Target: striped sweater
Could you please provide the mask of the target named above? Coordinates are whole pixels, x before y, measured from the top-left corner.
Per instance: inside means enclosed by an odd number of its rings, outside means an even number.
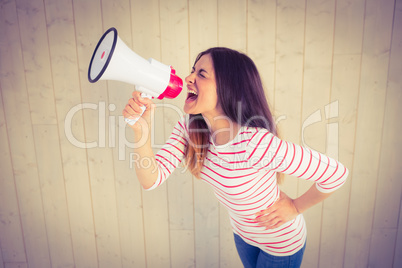
[[[201,170],[201,179],[211,185],[218,200],[227,208],[234,233],[240,235],[244,241],[263,250],[271,255],[282,256],[292,255],[302,248],[306,239],[306,227],[304,219],[301,214],[294,219],[275,229],[267,230],[256,222],[256,213],[273,205],[279,197],[280,190],[276,180],[276,172],[280,172],[311,181],[315,181],[318,190],[326,193],[334,191],[343,185],[348,174],[348,170],[340,163],[320,153],[280,139],[263,128],[242,127],[234,139],[225,145],[216,146],[211,138],[208,152],[203,166]],[[184,158],[184,152],[188,142],[188,130],[187,126],[188,116],[178,122],[166,144],[162,148],[155,157],[158,165],[158,179],[149,190],[153,189],[162,184],[180,163]]]

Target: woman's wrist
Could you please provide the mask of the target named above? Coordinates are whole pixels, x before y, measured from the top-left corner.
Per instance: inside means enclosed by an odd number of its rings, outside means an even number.
[[[312,185],[309,190],[307,190],[304,194],[297,198],[293,200],[293,204],[300,215],[302,213],[311,207],[321,202],[331,195],[331,193],[323,193],[319,191],[315,185]]]
[[[294,206],[298,214],[302,214],[301,213],[299,209],[296,204],[295,199],[292,199],[293,206]]]

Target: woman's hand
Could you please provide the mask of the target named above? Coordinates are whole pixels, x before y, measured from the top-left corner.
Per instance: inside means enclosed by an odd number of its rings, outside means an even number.
[[[287,222],[296,218],[299,213],[298,210],[294,204],[293,199],[289,198],[286,194],[281,191],[279,199],[269,208],[256,213],[256,220],[261,226],[265,226],[267,230],[268,229],[272,229],[277,228],[283,224]]]
[[[145,106],[146,109],[139,120],[133,125],[128,124],[133,130],[137,131],[141,131],[145,129],[150,129],[151,121],[151,115],[154,113],[155,105],[150,99],[141,97],[141,93],[135,90],[132,94],[133,98],[129,99],[128,103],[123,111],[123,116],[128,119],[134,119],[140,117],[142,111],[141,107]]]

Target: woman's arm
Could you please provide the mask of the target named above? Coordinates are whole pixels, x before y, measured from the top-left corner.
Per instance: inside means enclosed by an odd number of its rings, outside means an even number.
[[[301,196],[293,200],[282,192],[276,202],[266,209],[256,214],[256,220],[262,225],[270,229],[275,228],[293,219],[299,214],[330,196],[331,193],[339,188],[344,184],[348,174],[348,170],[338,161],[315,151],[300,146],[280,139],[266,131],[262,131],[256,134],[248,147],[249,159],[253,159],[254,167],[258,169],[262,169],[285,173],[308,181],[314,181],[315,183],[312,187]]]
[[[134,135],[135,139],[135,144],[139,144],[144,137],[141,136],[146,134],[146,139],[144,144],[139,147],[135,146],[134,151],[137,160],[141,160],[139,162],[134,164],[137,177],[140,183],[144,189],[149,189],[154,185],[158,178],[158,167],[156,161],[156,159],[151,146],[151,139],[149,133],[140,133],[135,131]],[[140,164],[142,163],[146,163],[146,165]],[[146,161],[143,160],[146,159]]]
[[[302,213],[311,207],[321,202],[330,196],[333,193],[325,193],[321,192],[317,189],[316,185],[311,185],[313,186],[301,196],[295,199],[291,199],[283,192],[280,193],[280,197],[271,207],[256,214],[257,218],[256,220],[263,226],[267,227],[267,229],[272,229],[277,228],[283,224],[295,218],[297,215]]]
[[[156,155],[153,152],[151,145],[151,115],[154,111],[154,105],[151,100],[140,98],[139,93],[134,91],[133,97],[129,102],[123,112],[123,114],[126,118],[137,117],[140,112],[141,114],[141,106],[145,105],[146,109],[141,118],[131,127],[134,131],[135,145],[134,152],[135,156],[138,161],[135,166],[137,177],[144,189],[151,190],[162,184],[178,166],[184,157],[185,151],[187,144],[187,138],[186,118],[184,117],[176,124],[171,135],[164,146],[159,151]]]
[[[145,106],[146,108],[141,118],[133,125],[128,125],[134,130],[134,145],[135,143],[134,154],[136,155],[136,159],[142,159],[139,163],[135,163],[135,169],[138,180],[145,190],[154,185],[158,177],[157,166],[154,154],[151,147],[151,115],[154,111],[154,105],[152,101],[141,97],[139,92],[134,91],[132,95],[134,97],[131,98],[123,111],[124,118],[134,118],[139,116],[142,111],[140,107]],[[145,163],[148,165],[141,165],[140,163]],[[143,159],[147,159],[147,161],[143,161]]]
[[[304,194],[297,198],[293,200],[293,204],[297,210],[299,214],[303,213],[305,211],[316,204],[317,204],[321,202],[330,196],[333,192],[327,193],[320,192],[317,188],[316,185],[312,185]]]

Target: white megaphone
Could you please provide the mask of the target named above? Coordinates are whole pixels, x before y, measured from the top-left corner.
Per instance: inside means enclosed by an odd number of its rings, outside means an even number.
[[[143,97],[155,97],[159,99],[168,98],[174,98],[178,96],[182,89],[183,84],[182,79],[175,74],[175,70],[170,66],[161,63],[151,58],[147,60],[141,57],[131,50],[118,36],[117,30],[112,27],[106,31],[100,39],[93,53],[88,70],[88,80],[92,83],[102,80],[115,80],[124,82],[135,85],[137,90],[141,91]],[[132,125],[140,118],[132,119],[125,118],[126,122]],[[141,115],[146,110],[143,106]]]

